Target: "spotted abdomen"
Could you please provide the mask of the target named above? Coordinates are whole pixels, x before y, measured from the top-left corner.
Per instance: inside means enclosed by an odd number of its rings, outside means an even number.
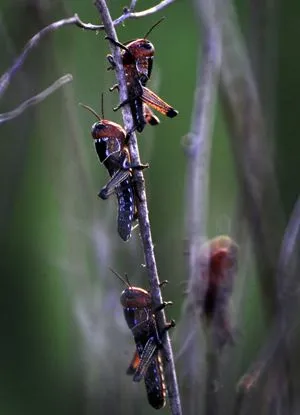
[[[165,405],[166,401],[166,388],[161,359],[161,354],[159,350],[158,350],[152,359],[146,372],[144,379],[149,403],[153,408],[157,409],[161,409]]]
[[[116,191],[118,202],[118,232],[121,238],[125,241],[129,239],[131,235],[132,224],[134,217],[135,212],[134,193],[132,185],[130,181],[131,178],[128,178],[121,183],[118,187]]]
[[[132,114],[134,120],[134,124],[138,132],[142,132],[146,124],[145,117],[144,118],[143,104],[140,98],[135,98],[130,104],[130,106]]]
[[[166,387],[163,369],[162,365],[161,352],[156,348],[155,353],[151,359],[144,376],[144,380],[147,394],[148,401],[151,406],[156,409],[160,409],[164,407],[166,402]],[[131,362],[127,372],[129,374],[134,374],[138,366],[140,366],[140,361],[135,356],[135,360]],[[136,340],[137,352],[139,357],[141,357],[143,353],[144,349],[144,344]]]

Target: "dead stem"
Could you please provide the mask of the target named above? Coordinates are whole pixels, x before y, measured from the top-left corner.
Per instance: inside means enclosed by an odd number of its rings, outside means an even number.
[[[159,280],[153,246],[146,194],[143,175],[142,171],[135,171],[134,173],[137,180],[140,184],[140,201],[138,201],[138,215],[140,231],[144,251],[145,259],[151,290],[151,295],[155,306],[162,303],[162,297],[159,285]],[[182,413],[179,393],[172,349],[168,333],[167,332],[164,341],[164,367],[169,399],[172,415],[181,415]],[[110,43],[112,53],[116,67],[116,77],[119,85],[120,101],[122,102],[127,99],[127,90],[125,76],[121,58],[121,53],[119,48]],[[95,3],[101,17],[107,36],[118,41],[113,22],[105,0],[96,0]],[[131,136],[129,146],[133,164],[140,164],[139,151],[135,132]],[[126,131],[131,131],[133,124],[132,116],[129,106],[125,105],[122,110],[124,125]],[[163,309],[158,315],[158,324],[161,331],[166,324],[166,318]]]

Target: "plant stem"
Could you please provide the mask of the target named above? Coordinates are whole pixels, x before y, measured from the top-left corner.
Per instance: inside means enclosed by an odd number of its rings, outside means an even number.
[[[217,93],[219,84],[220,74],[222,44],[221,39],[221,29],[216,17],[217,15],[215,0],[194,0],[194,6],[196,19],[201,29],[199,35],[203,41],[199,42],[198,61],[198,67],[196,75],[196,86],[194,100],[193,115],[186,150],[188,160],[186,184],[187,193],[186,198],[186,230],[188,255],[187,262],[188,284],[188,295],[182,313],[186,322],[183,328],[182,338],[184,342],[189,333],[199,326],[201,310],[198,304],[202,301],[205,290],[204,283],[200,277],[199,260],[200,248],[206,237],[208,191],[211,145]],[[184,406],[189,414],[195,414],[199,412],[200,398],[198,390],[201,383],[201,374],[195,368],[196,354],[201,353],[200,349],[195,346],[196,336],[185,352],[185,365],[189,374],[186,381],[187,386]],[[214,384],[215,376],[218,371],[218,359],[207,344],[207,385]],[[206,413],[210,415],[216,413],[216,394],[211,392],[211,387],[207,387],[206,396]]]
[[[140,231],[144,252],[146,265],[154,306],[158,305],[162,303],[162,297],[159,285],[159,280],[154,251],[151,233],[151,228],[149,218],[147,201],[143,175],[142,171],[135,171],[134,175],[140,186],[139,185],[140,200],[137,202],[138,206],[138,215]],[[166,333],[164,340],[164,345],[163,350],[165,375],[171,411],[172,415],[181,415],[182,413],[179,393],[172,349],[168,333]],[[110,45],[116,67],[116,76],[119,86],[120,100],[122,102],[127,99],[127,89],[123,65],[119,48],[111,44]],[[105,0],[96,0],[95,4],[100,14],[107,35],[117,41],[118,41],[116,33],[112,19]],[[136,134],[132,132],[129,145],[132,160],[133,164],[140,164],[140,160]],[[133,121],[131,112],[129,106],[125,105],[122,109],[125,131],[131,131],[133,126]],[[159,329],[162,330],[166,325],[166,318],[163,309],[157,316]]]

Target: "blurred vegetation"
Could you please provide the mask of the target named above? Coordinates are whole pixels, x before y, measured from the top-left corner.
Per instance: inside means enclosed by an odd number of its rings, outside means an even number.
[[[97,197],[98,190],[105,184],[107,173],[100,165],[96,156],[90,133],[93,117],[77,105],[80,101],[100,112],[101,92],[105,91],[105,117],[121,123],[121,114],[111,111],[118,101],[118,93],[108,93],[108,87],[115,83],[113,71],[107,71],[106,55],[109,49],[102,33],[87,32],[74,27],[65,27],[44,39],[32,53],[0,102],[0,112],[8,111],[24,100],[47,86],[64,73],[72,73],[74,81],[16,119],[1,126],[1,148],[0,179],[2,191],[1,216],[1,335],[0,350],[1,358],[0,412],[8,415],[29,414],[151,414],[143,385],[132,383],[125,373],[134,349],[132,337],[126,325],[119,301],[122,285],[109,270],[109,265],[122,274],[127,272],[132,283],[147,288],[148,283],[143,265],[143,255],[137,230],[128,243],[123,243],[116,233],[116,198],[104,202]],[[120,40],[124,41],[144,35],[148,28],[164,14],[167,18],[151,35],[156,51],[153,76],[149,86],[179,111],[180,115],[173,120],[163,118],[157,128],[148,127],[139,139],[142,162],[149,162],[151,167],[145,174],[153,237],[160,277],[171,282],[164,290],[164,299],[174,301],[174,306],[168,312],[169,317],[179,321],[183,295],[182,282],[186,281],[184,258],[185,159],[181,138],[189,132],[195,84],[197,46],[200,41],[191,6],[179,0],[170,7],[155,15],[143,19],[126,21],[117,31]],[[228,352],[225,363],[224,400],[223,413],[229,413],[234,397],[236,382],[246,369],[259,348],[267,322],[263,316],[264,302],[258,287],[256,267],[247,230],[238,213],[238,181],[229,138],[219,107],[215,128],[210,176],[209,220],[207,226],[208,237],[225,232],[234,236],[242,233],[241,260],[234,300],[235,318],[239,332],[236,347]],[[280,11],[274,32],[273,52],[268,56],[267,67],[272,73],[261,72],[261,85],[272,75],[275,79],[271,96],[274,126],[270,140],[272,145],[283,210],[288,217],[298,195],[300,177],[298,173],[300,146],[297,135],[299,119],[298,95],[300,58],[297,43],[299,2],[292,0],[288,5],[280,1]],[[0,8],[0,43],[1,49],[0,74],[7,69],[30,37],[47,24],[76,13],[85,21],[98,22],[98,16],[92,2],[69,0],[50,2],[46,0],[2,0]],[[244,33],[250,40],[252,34],[249,3],[239,1],[237,5]],[[125,4],[118,1],[110,1],[111,14],[117,18]],[[150,7],[155,1],[140,1],[139,9]],[[169,413],[168,405],[161,413]],[[267,28],[268,21],[262,21],[262,25]]]

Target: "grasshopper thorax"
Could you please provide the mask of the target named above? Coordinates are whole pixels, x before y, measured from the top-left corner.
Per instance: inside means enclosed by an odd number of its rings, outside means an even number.
[[[236,267],[237,261],[237,252],[238,248],[234,241],[230,238],[224,235],[213,239],[210,243],[210,254],[209,267],[212,274],[221,274],[227,271],[231,270]]]
[[[221,275],[227,270],[232,268],[234,264],[234,258],[231,258],[229,251],[229,250],[223,247],[224,248],[221,248],[216,252],[212,254],[209,265],[212,275]]]
[[[124,143],[126,136],[126,134],[124,130],[120,125],[108,120],[102,120],[93,124],[91,131],[92,136],[94,140],[99,140],[106,138],[114,138],[119,140]]]
[[[153,57],[155,50],[154,46],[149,40],[145,39],[141,38],[143,39],[139,39],[132,41],[126,45],[127,48],[130,52],[136,59],[140,57]]]
[[[152,66],[152,62],[155,51],[153,44],[149,40],[145,39],[138,39],[131,42],[126,46],[131,55],[134,59],[137,70],[140,76],[145,76],[145,82],[148,80],[151,74]]]
[[[132,287],[130,286],[123,291],[120,298],[120,301],[123,308],[135,308],[140,309],[147,308],[151,308],[152,304],[152,301],[151,296],[148,291],[138,287]]]
[[[229,236],[221,235],[203,244],[200,250],[200,263],[209,279],[208,283],[210,288],[216,289],[224,282],[231,280],[237,269],[238,246]]]

